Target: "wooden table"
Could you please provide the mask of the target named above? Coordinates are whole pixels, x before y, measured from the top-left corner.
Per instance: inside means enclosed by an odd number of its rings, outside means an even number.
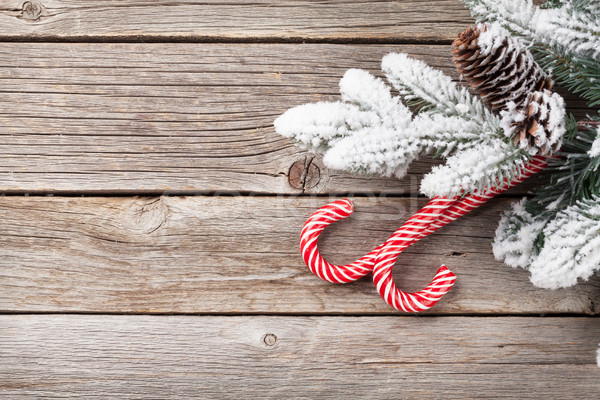
[[[175,0],[46,0],[38,1],[4,0],[0,4],[0,222],[0,397],[163,398],[189,397],[222,398],[596,398],[600,389],[600,371],[595,361],[600,334],[600,278],[567,290],[547,291],[531,286],[526,270],[514,270],[494,260],[490,246],[499,213],[536,183],[529,182],[436,233],[402,255],[394,274],[405,291],[423,288],[441,263],[447,263],[458,275],[457,285],[434,309],[416,316],[394,312],[378,296],[368,278],[351,285],[329,285],[314,277],[302,263],[297,242],[302,222],[319,206],[350,192],[358,207],[353,217],[330,228],[322,239],[323,254],[337,262],[349,262],[381,242],[427,199],[416,197],[420,178],[434,162],[419,160],[404,180],[362,177],[327,170],[319,157],[308,154],[275,133],[271,122],[283,111],[298,104],[338,98],[338,81],[347,68],[364,68],[378,75],[381,57],[391,51],[406,52],[456,77],[449,55],[451,39],[473,21],[458,0],[353,1]],[[567,97],[574,113],[585,114],[578,100]]]

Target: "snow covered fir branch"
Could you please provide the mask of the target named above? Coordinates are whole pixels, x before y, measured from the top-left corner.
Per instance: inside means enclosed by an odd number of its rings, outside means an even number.
[[[549,70],[557,83],[580,95],[589,102],[591,107],[600,106],[600,2],[596,0],[556,0],[547,2],[544,9],[534,5],[531,0],[464,0],[471,10],[474,17],[481,21],[495,21],[508,30],[519,40],[528,46],[542,67]]]
[[[361,173],[400,177],[405,175],[411,162],[422,156],[441,157],[446,162],[435,167],[422,179],[420,191],[427,196],[453,197],[481,192],[515,178],[534,155],[548,157],[549,165],[544,174],[547,183],[503,213],[493,244],[494,256],[511,266],[530,269],[533,284],[547,288],[571,286],[600,271],[600,114],[597,109],[600,104],[600,1],[551,0],[542,9],[528,0],[465,0],[478,23],[460,34],[452,46],[453,59],[463,84],[420,61],[403,54],[389,54],[381,60],[386,82],[363,70],[349,69],[340,82],[341,100],[302,105],[288,110],[274,122],[277,132],[304,147],[324,154],[323,161],[328,168]],[[586,99],[591,114],[584,122],[566,113],[564,99],[554,91],[555,83]]]
[[[435,168],[426,176],[420,190],[428,196],[453,196],[494,186],[506,179],[510,179],[530,157],[530,152],[513,145],[501,127],[501,118],[492,112],[479,98],[452,81],[450,77],[420,61],[403,54],[392,53],[384,57],[382,64],[387,79],[400,94],[394,98],[384,82],[365,71],[355,69],[347,71],[340,83],[342,101],[307,104],[289,110],[274,122],[277,132],[298,142],[308,148],[324,153],[324,163],[328,168],[403,178],[412,160],[424,155],[447,158],[448,164]],[[415,116],[408,106],[417,110]]]

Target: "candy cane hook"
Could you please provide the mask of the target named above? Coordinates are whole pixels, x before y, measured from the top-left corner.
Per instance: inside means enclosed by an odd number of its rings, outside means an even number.
[[[325,227],[352,214],[354,209],[353,203],[347,199],[335,201],[321,208],[311,215],[306,222],[301,232],[300,241],[301,253],[305,263],[313,273],[323,280],[334,283],[346,283],[354,281],[368,274],[373,270],[374,261],[377,254],[382,245],[377,247],[369,253],[352,263],[345,265],[335,265],[328,262],[320,255],[317,244],[319,236]]]
[[[430,308],[438,302],[452,287],[456,280],[456,275],[444,265],[439,268],[431,283],[421,291],[413,293],[409,293],[399,290],[394,283],[392,275],[392,269],[398,257],[403,251],[414,243],[450,222],[448,219],[441,220],[449,208],[457,202],[456,198],[449,199],[441,197],[431,199],[428,204],[415,214],[382,245],[376,257],[373,272],[373,278],[377,291],[388,304],[396,309],[408,312],[419,312]]]

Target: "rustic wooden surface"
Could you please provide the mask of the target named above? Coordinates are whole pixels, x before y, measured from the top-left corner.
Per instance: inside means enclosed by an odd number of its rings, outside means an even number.
[[[171,316],[23,315],[1,317],[0,352],[3,363],[15,366],[0,382],[5,395],[98,398],[265,398],[462,398],[554,398],[557,393],[568,393],[569,398],[594,399],[600,389],[594,354],[583,349],[597,346],[600,327],[594,318],[476,317],[294,317],[264,316],[242,317],[205,316]]]
[[[306,41],[409,42],[449,42],[471,22],[468,11],[456,0],[351,1],[345,0],[321,1],[299,0],[227,0],[204,2],[193,0],[76,0],[45,0],[39,1],[3,0],[0,6],[0,38],[23,40],[31,39],[94,40],[131,40],[137,38],[160,40],[263,41]]]
[[[338,81],[348,68],[363,68],[378,74],[382,56],[392,51],[409,53],[458,78],[449,57],[450,45],[208,44],[108,44],[29,43],[27,52],[21,52],[22,43],[5,43],[0,49],[2,63],[0,107],[0,155],[3,161],[0,178],[4,190],[13,192],[184,193],[236,191],[279,194],[365,192],[396,194],[417,194],[419,179],[432,165],[431,160],[416,161],[406,179],[372,179],[326,170],[318,158],[314,159],[274,132],[272,121],[286,109],[302,103],[339,98]],[[514,189],[512,193],[525,193],[531,186],[524,185]],[[571,101],[575,112],[584,113],[580,102]]]
[[[427,238],[402,255],[394,271],[399,287],[414,291],[426,284],[442,262],[458,273],[457,285],[433,310],[417,316],[405,316],[385,306],[368,279],[348,285],[328,285],[309,274],[298,253],[298,234],[304,219],[320,206],[344,193],[353,193],[357,213],[326,231],[321,243],[324,255],[337,262],[351,261],[381,242],[426,200],[417,196],[420,177],[437,161],[419,160],[404,180],[362,177],[326,170],[319,158],[300,150],[274,132],[272,120],[287,108],[306,102],[338,99],[338,81],[347,68],[364,68],[378,75],[382,55],[401,50],[440,68],[457,79],[449,55],[450,41],[472,21],[459,0],[302,1],[84,0],[0,1],[0,378],[0,398],[188,398],[294,397],[299,398],[381,397],[406,398],[595,398],[600,388],[600,370],[595,364],[595,351],[600,340],[600,278],[566,290],[546,291],[531,286],[526,270],[514,270],[493,259],[490,243],[500,212],[537,183],[536,178]],[[581,117],[586,111],[576,98],[566,95],[572,111]]]
[[[350,285],[331,285],[316,279],[304,265],[298,254],[298,232],[305,219],[326,200],[322,198],[256,197],[195,197],[105,198],[15,197],[0,198],[0,220],[4,222],[0,245],[4,253],[0,261],[0,279],[7,285],[0,293],[0,303],[6,311],[145,313],[225,313],[396,314],[375,294],[372,282],[366,279]],[[493,202],[452,224],[408,250],[395,269],[400,286],[408,290],[421,290],[441,264],[446,262],[459,277],[456,285],[441,303],[427,312],[438,314],[503,314],[560,313],[595,314],[600,311],[600,279],[594,279],[588,284],[555,291],[541,290],[530,285],[527,271],[510,269],[494,261],[490,243],[496,225],[491,223],[511,200]],[[354,216],[328,230],[321,243],[325,255],[339,262],[351,262],[383,241],[406,219],[424,205],[425,199],[405,198],[354,198],[357,210]]]

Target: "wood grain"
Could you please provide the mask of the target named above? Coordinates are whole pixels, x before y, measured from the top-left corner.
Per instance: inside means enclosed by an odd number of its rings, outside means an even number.
[[[158,0],[149,2],[144,0],[77,0],[41,0],[37,1],[3,0],[0,4],[0,40],[125,40],[262,41],[308,41],[415,42],[450,41],[473,21],[463,3],[457,0],[350,1],[346,0],[321,1],[281,0],[276,1],[256,0],[234,0],[203,2],[192,0]]]
[[[273,120],[288,108],[307,102],[339,99],[338,82],[348,68],[363,68],[378,74],[381,57],[390,51],[407,52],[456,77],[447,46],[386,46],[294,44],[272,45],[240,44],[151,44],[3,43],[0,47],[0,180],[0,192],[143,193],[253,192],[258,193],[321,193],[368,192],[396,194],[417,192],[419,179],[433,165],[430,160],[417,161],[406,179],[372,179],[329,171],[321,163],[274,132]],[[523,193],[531,187],[521,186],[511,193]],[[309,180],[302,174],[310,168]]]
[[[386,317],[239,317],[40,315],[5,316],[0,316],[0,394],[9,398],[56,397],[98,398],[325,398],[485,398],[595,398],[600,388],[600,372],[594,360],[600,329],[598,318],[498,318],[450,317],[438,318]]]
[[[317,208],[327,202],[327,198],[259,197],[215,197],[81,198],[0,196],[0,219],[2,223],[0,269],[0,311],[12,312],[210,313],[398,314],[382,301],[368,278],[352,284],[334,285],[318,280],[304,265],[298,250],[299,231],[306,218]],[[459,276],[455,288],[429,312],[439,314],[490,313],[512,314],[569,313],[597,314],[600,309],[600,278],[568,289],[552,291],[535,288],[530,282],[526,271],[513,269],[493,260],[490,244],[500,211],[508,207],[509,201],[498,199],[453,223],[420,242],[401,256],[394,272],[399,287],[405,290],[419,290],[427,284],[443,262]],[[325,257],[336,263],[350,262],[366,253],[385,239],[424,203],[424,199],[374,198],[355,198],[357,210],[352,217],[327,229],[320,243]]]

